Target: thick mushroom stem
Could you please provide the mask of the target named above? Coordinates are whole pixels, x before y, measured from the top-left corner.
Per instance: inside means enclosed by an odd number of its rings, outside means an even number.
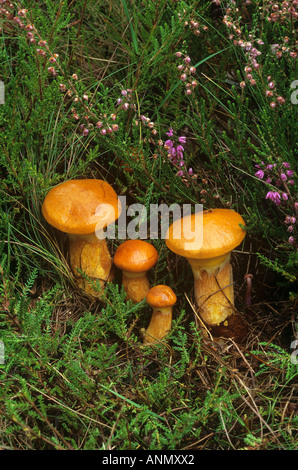
[[[235,312],[234,305],[234,299],[233,276],[232,267],[230,263],[230,252],[226,255],[208,259],[188,259],[192,269],[194,277],[194,290],[195,298],[199,311],[201,317],[204,322],[210,326],[219,324],[224,321]]]
[[[156,342],[160,340],[165,337],[171,328],[172,322],[172,306],[165,307],[153,307],[153,310],[149,326],[148,327],[144,334],[144,338],[143,343],[146,344],[151,344]]]
[[[147,272],[141,272],[137,273],[133,272],[123,271],[122,276],[122,284],[127,296],[127,299],[131,300],[135,303],[139,303],[145,298],[147,294],[150,289],[149,281],[147,276]]]
[[[99,281],[99,285],[103,288],[110,276],[112,264],[112,260],[107,245],[106,240],[97,238],[96,234],[80,235],[69,234],[69,252],[70,266],[79,285],[85,292],[94,296],[101,297],[102,293],[97,291],[92,284],[93,280],[95,285]],[[81,275],[79,271],[81,271],[86,275],[86,279]]]

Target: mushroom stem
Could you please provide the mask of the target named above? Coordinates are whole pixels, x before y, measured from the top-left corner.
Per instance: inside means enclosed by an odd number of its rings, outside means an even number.
[[[84,235],[69,235],[69,251],[70,265],[76,279],[80,288],[84,289],[84,291],[94,296],[101,297],[100,293],[96,291],[92,285],[79,274],[78,269],[82,271],[89,278],[98,282],[103,288],[110,274],[112,265],[112,260],[105,239],[101,239],[97,238],[95,233],[92,234]]]
[[[148,327],[144,334],[144,341],[143,339],[144,344],[150,344],[162,339],[169,332],[171,328],[172,322],[172,305],[167,307],[154,307],[153,310],[149,326]]]
[[[122,279],[122,283],[128,299],[132,300],[133,302],[138,303],[142,301],[146,296],[149,290],[150,290],[150,286],[149,281],[147,276],[147,272],[133,273],[134,272],[123,271]]]
[[[188,259],[192,269],[194,277],[194,289],[195,299],[201,316],[204,322],[209,325],[216,325],[224,321],[234,313],[234,293],[232,268],[230,262],[230,252],[229,254],[207,260],[203,259]]]

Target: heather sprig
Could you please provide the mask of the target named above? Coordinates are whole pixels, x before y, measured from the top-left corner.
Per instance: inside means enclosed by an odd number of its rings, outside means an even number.
[[[77,73],[72,73],[70,77],[59,63],[59,55],[51,50],[46,39],[42,38],[34,24],[32,24],[28,16],[28,10],[23,8],[18,8],[18,2],[15,4],[2,0],[2,7],[0,10],[0,17],[4,18],[17,26],[26,33],[28,44],[35,48],[37,57],[45,58],[44,66],[47,67],[48,74],[56,80],[59,87],[60,92],[64,95],[66,100],[72,100],[72,104],[68,101],[71,107],[71,115],[83,137],[87,137],[91,131],[95,131],[100,129],[100,135],[110,135],[119,130],[119,124],[115,122],[118,118],[117,108],[119,104],[119,100],[115,104],[115,108],[108,113],[100,113],[99,115],[92,105],[92,96],[88,93],[80,91],[77,86],[79,78]],[[122,95],[126,94],[130,100],[130,95],[126,90],[122,90]],[[17,16],[12,15],[15,8],[17,11]],[[129,109],[125,107],[127,103],[121,106],[121,109]]]
[[[296,219],[298,215],[298,203],[295,199],[298,195],[292,195],[291,190],[295,184],[294,180],[295,176],[294,170],[292,170],[290,162],[274,163],[265,164],[262,160],[261,164],[256,164],[257,171],[255,172],[255,176],[267,184],[272,188],[266,194],[265,199],[273,202],[277,207],[281,206],[288,214],[285,219],[285,224],[288,226],[286,231],[291,234],[288,239],[288,243],[298,248],[298,241],[294,236],[296,229]]]
[[[176,58],[177,58],[181,59],[181,61],[177,67],[177,69],[179,73],[179,77],[181,81],[185,84],[185,94],[187,95],[191,95],[193,91],[197,86],[198,84],[197,80],[193,79],[196,73],[196,68],[192,65],[191,64],[191,58],[187,55],[184,54],[180,51],[179,51],[175,53]]]
[[[240,83],[240,87],[244,88],[249,85],[253,87],[257,86],[263,91],[264,95],[269,101],[269,105],[272,110],[285,103],[285,97],[280,94],[272,77],[263,78],[263,67],[261,58],[268,55],[281,59],[285,54],[291,63],[297,58],[297,43],[295,40],[295,33],[294,24],[292,29],[293,37],[285,36],[281,39],[281,43],[275,43],[270,45],[270,49],[265,52],[262,48],[264,41],[261,37],[258,37],[255,31],[247,31],[243,27],[241,14],[240,10],[241,6],[238,7],[235,2],[225,10],[223,22],[229,31],[229,38],[235,46],[241,48],[243,52],[247,62],[243,70],[244,79]],[[277,22],[284,23],[286,17],[288,21],[296,19],[297,15],[297,0],[289,1],[285,1],[280,5],[281,2],[268,2],[266,9],[268,13],[267,21],[275,23]],[[274,13],[269,14],[272,9]],[[245,3],[250,5],[250,1]]]
[[[167,152],[168,159],[177,169],[177,176],[181,177],[194,174],[192,168],[187,169],[184,158],[184,153],[185,149],[182,144],[186,144],[186,136],[177,136],[175,131],[170,127],[166,134],[169,138],[164,143],[164,148]]]

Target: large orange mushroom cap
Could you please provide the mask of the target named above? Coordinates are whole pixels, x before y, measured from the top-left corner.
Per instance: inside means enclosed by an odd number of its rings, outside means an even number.
[[[42,208],[42,213],[49,224],[61,231],[70,234],[83,235],[90,234],[107,226],[117,220],[121,213],[121,204],[116,193],[110,184],[102,180],[94,179],[83,179],[81,180],[70,180],[53,187],[46,196]]]
[[[132,239],[133,240],[127,240],[120,244],[115,253],[114,258],[114,263],[117,267],[123,271],[137,273],[145,272],[152,268],[156,263],[158,259],[158,253],[153,245],[143,240],[137,239],[136,240]]]
[[[177,220],[170,226],[166,236],[166,246],[173,252],[185,258],[200,259],[206,259],[218,257],[228,253],[238,246],[245,237],[245,230],[239,226],[241,225],[245,226],[245,223],[241,215],[234,211],[229,209],[213,209],[189,215],[181,219]],[[202,231],[202,236],[195,236],[195,228]]]

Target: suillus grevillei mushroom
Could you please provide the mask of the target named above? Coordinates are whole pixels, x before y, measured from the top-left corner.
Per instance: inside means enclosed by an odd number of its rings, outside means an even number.
[[[147,272],[155,265],[158,259],[158,252],[154,246],[144,240],[136,239],[129,239],[120,244],[117,249],[114,256],[114,263],[122,272],[122,284],[126,293],[127,299],[131,300],[135,303],[141,302],[146,296],[150,288]]]
[[[116,193],[110,184],[105,181],[96,179],[74,179],[62,183],[52,188],[47,194],[42,206],[43,216],[50,225],[63,232],[68,234],[69,244],[69,258],[70,266],[78,283],[78,286],[91,295],[101,298],[101,293],[91,285],[87,278],[99,282],[100,287],[104,286],[109,277],[112,265],[112,261],[105,238],[102,234],[104,228],[116,221],[121,212],[121,203]],[[79,269],[87,276],[85,278],[79,273]]]
[[[241,243],[245,236],[245,230],[241,227],[246,225],[240,214],[230,209],[212,209],[189,215],[176,221],[170,226],[166,236],[166,245],[173,252],[187,259],[192,269],[194,277],[194,294],[201,318],[208,325],[218,325],[225,321],[235,312],[234,299],[233,273],[230,261],[231,251]],[[202,238],[193,236],[197,225],[203,231]],[[203,218],[196,221],[196,217]]]
[[[147,294],[146,299],[147,302],[153,310],[150,322],[148,327],[144,333],[143,344],[153,344],[164,339],[171,328],[172,322],[172,310],[177,300],[176,294],[174,292],[169,286],[160,284],[151,288]]]

